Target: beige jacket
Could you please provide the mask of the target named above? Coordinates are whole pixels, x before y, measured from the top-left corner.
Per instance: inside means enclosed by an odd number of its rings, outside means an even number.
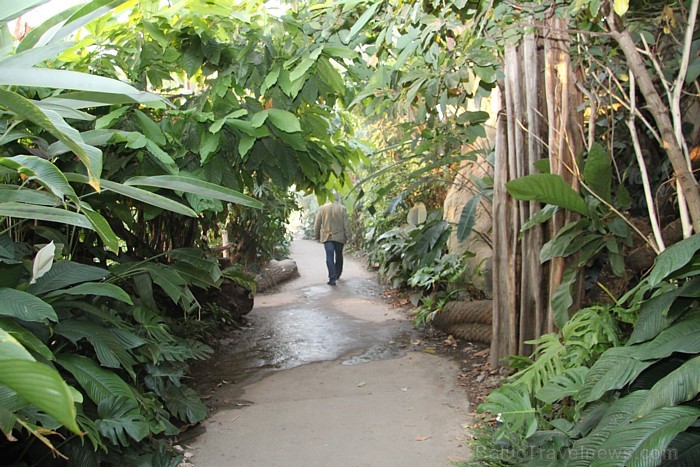
[[[333,241],[344,243],[348,242],[350,238],[350,229],[349,220],[346,208],[342,205],[337,203],[326,203],[318,209],[315,220],[314,231],[314,238],[322,242]]]

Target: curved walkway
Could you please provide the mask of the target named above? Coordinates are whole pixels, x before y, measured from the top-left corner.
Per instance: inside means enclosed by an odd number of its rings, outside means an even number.
[[[313,241],[297,240],[292,247],[292,258],[296,261],[301,276],[272,292],[257,295],[255,307],[249,316],[253,325],[243,345],[234,345],[228,354],[216,354],[218,376],[231,384],[222,384],[211,397],[218,400],[219,410],[203,423],[204,433],[189,443],[186,449],[194,455],[189,461],[197,467],[240,466],[331,467],[372,466],[431,467],[448,466],[467,457],[468,449],[463,443],[469,408],[465,393],[457,384],[458,366],[449,359],[423,352],[411,343],[416,336],[406,316],[390,308],[381,299],[375,277],[347,253],[343,276],[336,287],[327,286],[323,247]],[[226,364],[227,358],[236,361],[235,365]]]

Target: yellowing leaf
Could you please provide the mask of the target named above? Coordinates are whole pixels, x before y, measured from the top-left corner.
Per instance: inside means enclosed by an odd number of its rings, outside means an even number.
[[[614,10],[617,15],[622,16],[628,11],[629,5],[629,0],[614,0]]]

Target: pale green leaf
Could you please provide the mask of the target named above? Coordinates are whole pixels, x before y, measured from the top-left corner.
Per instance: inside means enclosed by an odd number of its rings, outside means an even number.
[[[614,2],[613,6],[614,10],[617,15],[622,16],[628,11],[629,7],[629,0],[614,0]]]
[[[93,228],[91,224],[85,216],[66,210],[57,208],[42,206],[31,205],[14,202],[0,203],[0,216],[11,217],[22,219],[30,219],[61,223],[89,229]]]
[[[49,161],[35,156],[24,156],[23,155],[5,158],[0,158],[0,164],[12,168],[36,181],[51,191],[56,196],[62,199],[68,198],[77,202],[78,200],[75,192],[68,182],[62,171]]]
[[[74,287],[54,291],[45,296],[46,299],[52,298],[65,295],[73,295],[80,296],[91,295],[112,298],[123,302],[132,305],[133,303],[129,294],[124,291],[121,287],[110,283],[100,282],[91,282],[87,283],[83,283]]]
[[[162,188],[190,193],[203,197],[207,197],[255,208],[263,208],[261,202],[236,191],[194,178],[182,176],[174,176],[162,175],[164,176],[140,177],[133,177],[125,182],[126,185],[147,186]]]
[[[288,133],[301,132],[301,127],[298,118],[291,112],[279,109],[269,109],[269,121],[277,128]]]
[[[48,2],[50,0],[3,0],[2,9],[0,15],[0,22],[7,22],[18,17],[24,13],[40,5]]]
[[[0,383],[14,391],[27,401],[61,423],[71,431],[77,434],[82,433],[76,422],[76,412],[75,405],[71,390],[56,370],[45,364],[34,361],[22,360],[0,360]]]
[[[0,360],[20,360],[35,361],[34,357],[17,341],[17,339],[0,326]]]
[[[195,218],[198,217],[196,212],[187,206],[165,197],[139,188],[101,179],[100,184],[106,190],[112,191],[119,194],[165,210]],[[87,184],[88,180],[84,175],[67,173],[66,176],[70,181],[75,181]]]
[[[532,174],[511,181],[507,183],[507,189],[513,198],[521,200],[536,200],[545,204],[551,204],[588,216],[588,210],[583,199],[561,176],[554,174]]]

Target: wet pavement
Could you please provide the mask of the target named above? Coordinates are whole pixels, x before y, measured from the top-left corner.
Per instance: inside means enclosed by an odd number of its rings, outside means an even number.
[[[222,341],[214,356],[207,362],[197,363],[192,373],[195,388],[203,395],[212,410],[240,403],[236,398],[239,389],[276,371],[289,369],[316,362],[339,360],[341,365],[351,365],[404,356],[418,336],[407,315],[399,310],[388,310],[388,304],[381,297],[382,288],[373,272],[367,270],[361,261],[346,253],[344,277],[333,287],[325,283],[327,279],[322,246],[310,240],[296,240],[292,246],[292,257],[297,262],[300,277],[256,296],[254,308],[247,317],[247,323]]]
[[[187,465],[198,467],[240,466],[285,467],[358,467],[450,466],[468,456],[464,427],[471,419],[466,395],[456,382],[460,367],[451,359],[430,353],[419,344],[420,338],[405,310],[394,309],[380,297],[382,289],[373,273],[366,270],[362,262],[347,255],[343,276],[335,287],[327,285],[323,247],[315,242],[299,240],[292,245],[292,257],[297,263],[300,276],[274,290],[256,296],[254,309],[248,314],[249,325],[232,332],[210,361],[196,367],[193,374],[197,388],[213,412],[207,420],[181,438],[183,446],[192,457]]]

